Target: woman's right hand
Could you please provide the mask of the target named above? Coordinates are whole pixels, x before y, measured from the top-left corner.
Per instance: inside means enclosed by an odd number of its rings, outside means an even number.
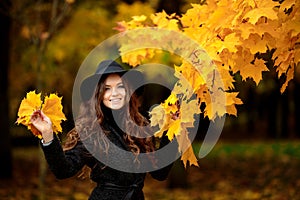
[[[42,111],[38,110],[39,111],[35,111],[31,116],[31,118],[30,120],[33,126],[42,134],[43,142],[46,143],[47,143],[53,140],[53,134],[52,123],[49,117],[46,116]]]

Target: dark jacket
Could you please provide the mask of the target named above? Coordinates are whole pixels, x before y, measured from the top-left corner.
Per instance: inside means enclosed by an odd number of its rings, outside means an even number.
[[[64,152],[57,137],[54,137],[53,142],[48,146],[42,146],[45,157],[51,170],[58,179],[62,179],[71,177],[77,174],[85,164],[86,165],[91,168],[90,179],[97,183],[96,187],[92,192],[89,199],[92,200],[139,200],[144,200],[144,195],[142,189],[144,185],[144,181],[146,173],[130,173],[119,171],[104,165],[89,153],[82,142],[79,140],[75,147]],[[150,173],[152,177],[158,180],[165,180],[173,164],[170,164],[169,166]],[[117,135],[118,133],[111,132],[109,135],[112,142],[118,146],[123,148],[121,139]]]

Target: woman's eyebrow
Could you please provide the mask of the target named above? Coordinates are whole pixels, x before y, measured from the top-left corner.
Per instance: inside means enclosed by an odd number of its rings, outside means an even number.
[[[117,86],[122,85],[123,85],[123,84],[122,80],[121,82],[119,82],[116,84]],[[113,85],[107,84],[105,84],[105,87],[111,87]]]

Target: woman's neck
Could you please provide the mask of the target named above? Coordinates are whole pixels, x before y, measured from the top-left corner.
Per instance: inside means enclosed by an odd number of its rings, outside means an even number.
[[[104,122],[113,127],[121,130],[123,123],[124,125],[124,120],[126,120],[125,115],[125,107],[123,107],[119,109],[111,109],[107,107],[103,104],[102,103],[101,108],[103,112],[104,118]]]

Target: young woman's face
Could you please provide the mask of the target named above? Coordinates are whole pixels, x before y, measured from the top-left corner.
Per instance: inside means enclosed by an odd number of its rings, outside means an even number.
[[[118,74],[111,74],[104,80],[105,88],[103,99],[103,104],[107,107],[111,109],[118,109],[122,108],[125,104],[125,97],[126,93],[125,88],[123,84],[122,80]]]

